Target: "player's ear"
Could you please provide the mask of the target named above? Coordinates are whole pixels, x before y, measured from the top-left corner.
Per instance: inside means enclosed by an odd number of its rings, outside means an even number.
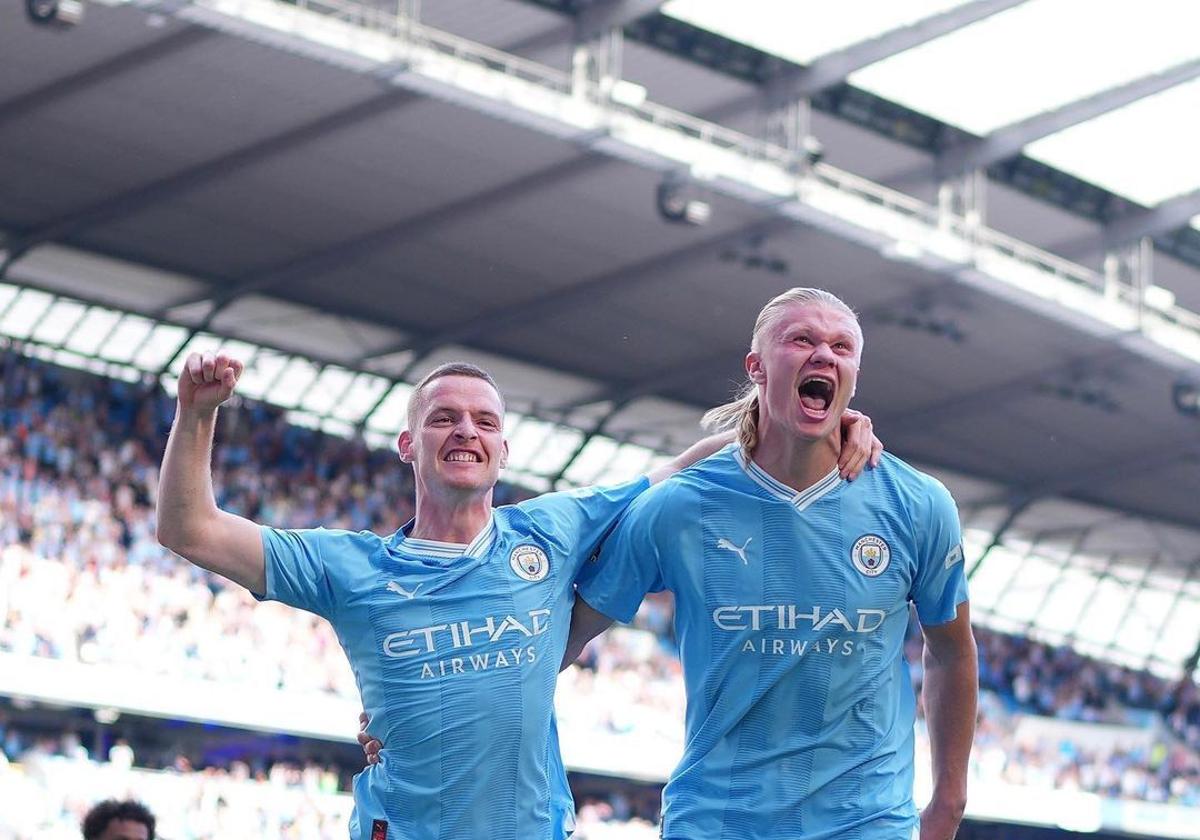
[[[499,465],[500,469],[505,469],[507,465],[509,454],[509,446],[507,440],[503,440],[502,443]]]
[[[746,356],[744,362],[745,369],[750,380],[756,384],[764,384],[766,378],[760,354],[754,351],[750,351]]]
[[[413,438],[411,434],[407,429],[400,433],[397,443],[400,459],[403,463],[413,463],[413,458],[412,448],[413,446]]]

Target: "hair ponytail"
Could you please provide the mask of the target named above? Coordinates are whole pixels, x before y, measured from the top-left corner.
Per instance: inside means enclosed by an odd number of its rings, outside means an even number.
[[[757,387],[751,382],[735,400],[710,410],[704,414],[701,424],[704,428],[714,432],[732,429],[736,431],[737,441],[748,456],[758,444],[758,400]]]

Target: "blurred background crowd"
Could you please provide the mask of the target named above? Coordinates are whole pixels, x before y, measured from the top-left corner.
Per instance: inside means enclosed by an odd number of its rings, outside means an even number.
[[[183,562],[156,544],[153,507],[159,461],[174,403],[156,388],[68,372],[7,352],[0,361],[0,653],[133,667],[150,672],[295,692],[321,692],[356,698],[353,677],[329,626],[321,619],[274,604],[257,604],[246,592]],[[972,762],[975,780],[1084,791],[1110,797],[1200,805],[1200,699],[1194,683],[1176,683],[1037,641],[977,627],[983,704]],[[0,717],[4,760],[24,767],[21,780],[0,770],[1,798],[23,806],[6,817],[11,832],[23,813],[45,825],[67,825],[95,797],[94,790],[146,786],[150,777],[193,821],[162,830],[171,837],[222,836],[221,822],[235,812],[263,828],[262,836],[303,837],[339,836],[345,824],[351,762],[271,761],[233,756],[218,762],[183,745],[159,744],[150,750],[121,739],[86,745],[75,732],[26,731]],[[220,505],[273,526],[395,530],[412,516],[411,474],[391,453],[286,424],[278,410],[246,403],[222,412],[213,470]],[[620,628],[595,641],[559,684],[561,727],[624,734],[679,750],[683,709],[682,675],[672,636],[672,603],[668,597],[650,596],[630,628]],[[580,796],[581,837],[604,840],[606,827],[623,826],[620,837],[652,836],[656,799],[621,794]],[[915,686],[921,686],[920,639],[914,631],[907,645]],[[1025,721],[1038,718],[1077,723],[1075,727],[1030,730]],[[502,504],[530,494],[502,484],[496,499]],[[296,796],[305,801],[294,820],[282,820]],[[78,786],[65,781],[90,772],[96,778]],[[38,777],[55,781],[33,792]]]

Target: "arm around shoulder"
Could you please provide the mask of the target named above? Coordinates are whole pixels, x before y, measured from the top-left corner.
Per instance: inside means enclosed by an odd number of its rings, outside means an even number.
[[[647,473],[647,477],[652,485],[660,482],[699,461],[712,455],[736,439],[735,431],[730,430],[711,435],[702,439],[666,463]]]

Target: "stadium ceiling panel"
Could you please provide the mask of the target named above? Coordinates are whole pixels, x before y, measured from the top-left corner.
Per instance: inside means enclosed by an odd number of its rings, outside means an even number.
[[[1028,155],[1149,207],[1200,187],[1200,81],[1195,81],[1163,92],[1031,144],[1024,152]],[[1192,37],[1193,46],[1200,59],[1200,43],[1194,33],[1200,30],[1200,7],[1196,7],[1196,16]]]
[[[1195,31],[1200,30],[1200,7],[1175,0],[1147,0],[1137,3],[1096,3],[1091,0],[1034,0],[930,43],[878,63],[849,77],[852,84],[975,134],[984,135],[1000,127],[1200,57]]]

